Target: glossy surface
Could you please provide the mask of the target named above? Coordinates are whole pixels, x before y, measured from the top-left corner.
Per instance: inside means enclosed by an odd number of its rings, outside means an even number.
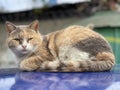
[[[76,73],[56,73],[38,72],[21,72],[16,70],[15,72],[10,70],[4,71],[0,71],[0,90],[120,90],[120,66],[117,66],[115,69],[109,72],[94,72]]]

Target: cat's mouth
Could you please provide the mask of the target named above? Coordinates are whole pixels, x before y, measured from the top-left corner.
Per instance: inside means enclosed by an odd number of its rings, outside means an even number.
[[[26,49],[22,49],[22,51],[28,51]]]
[[[24,49],[23,48],[21,52],[24,54],[27,54],[28,52],[28,50]]]

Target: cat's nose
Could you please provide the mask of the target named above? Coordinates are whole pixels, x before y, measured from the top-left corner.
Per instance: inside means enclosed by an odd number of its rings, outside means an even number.
[[[26,49],[27,45],[22,45],[22,48],[25,49]]]

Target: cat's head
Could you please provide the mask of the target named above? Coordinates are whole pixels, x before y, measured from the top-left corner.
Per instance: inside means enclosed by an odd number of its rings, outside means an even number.
[[[7,30],[9,34],[7,40],[8,47],[15,53],[18,57],[26,55],[31,53],[35,51],[34,50],[42,43],[42,38],[40,33],[39,32],[39,22],[40,21],[36,20],[35,21],[28,25],[15,25],[12,23],[7,21],[6,24],[6,30]]]

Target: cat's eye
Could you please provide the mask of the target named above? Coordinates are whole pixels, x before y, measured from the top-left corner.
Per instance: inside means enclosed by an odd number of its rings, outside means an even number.
[[[27,42],[28,40],[28,42],[34,38],[28,38]]]
[[[16,38],[12,40],[19,41],[21,40],[19,38]]]
[[[20,43],[21,44],[22,43],[22,39],[18,38],[14,38],[16,39],[12,39]]]

